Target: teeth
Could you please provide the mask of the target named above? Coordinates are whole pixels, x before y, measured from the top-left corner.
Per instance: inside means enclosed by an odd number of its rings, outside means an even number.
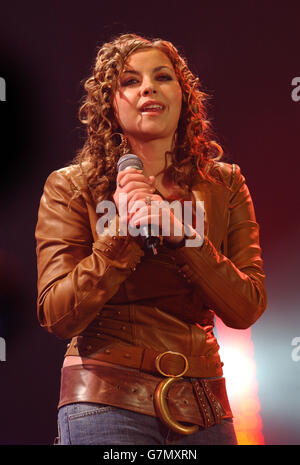
[[[157,104],[153,104],[153,105],[148,106],[142,109],[142,111],[144,111],[154,109],[161,109],[162,111],[163,107],[162,106]]]

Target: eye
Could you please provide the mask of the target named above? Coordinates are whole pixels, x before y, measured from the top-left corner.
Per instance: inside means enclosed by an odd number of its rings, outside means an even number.
[[[168,74],[159,74],[156,78],[160,81],[169,81],[173,80],[172,76]]]
[[[125,79],[125,80],[121,82],[121,87],[124,87],[136,84],[139,82],[138,79],[134,78],[128,78],[130,79]]]

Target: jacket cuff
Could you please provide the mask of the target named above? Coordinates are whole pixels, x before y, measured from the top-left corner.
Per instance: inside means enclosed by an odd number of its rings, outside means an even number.
[[[210,242],[207,236],[205,236],[203,242],[200,246],[196,247],[189,247],[183,246],[173,249],[172,252],[173,258],[178,270],[187,281],[188,283],[195,282],[195,276],[198,272],[199,260],[199,255],[210,255],[211,251]]]
[[[140,261],[141,257],[145,254],[141,247],[138,240],[128,234],[125,236],[120,234],[119,223],[119,218],[117,215],[111,222],[108,228],[105,228],[103,234],[98,237],[93,245],[93,250],[99,251],[104,256],[117,268],[128,269],[135,272],[136,266]]]

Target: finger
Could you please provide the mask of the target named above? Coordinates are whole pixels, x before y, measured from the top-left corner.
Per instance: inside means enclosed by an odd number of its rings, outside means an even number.
[[[132,175],[125,175],[121,177],[121,176],[117,178],[117,187],[121,188],[124,192],[129,192],[134,189],[143,188],[154,189],[153,185],[147,181],[147,179],[143,176],[145,175],[134,174],[130,174]]]
[[[129,193],[138,189],[144,190],[146,192],[150,193],[154,193],[155,189],[148,184],[144,182],[132,181],[130,181],[122,186],[122,192],[129,194]]]
[[[150,184],[154,186],[155,182],[155,176],[149,176],[148,181]]]
[[[130,192],[127,197],[129,202],[133,203],[135,199],[138,200],[142,199],[143,200],[148,204],[152,204],[153,206],[162,208],[165,207],[164,204],[162,197],[157,194],[152,193],[154,189],[145,189],[141,188]]]
[[[143,177],[142,170],[139,170],[131,168],[129,169],[127,169],[118,173],[117,176],[116,181],[118,186],[122,187],[124,182],[124,178],[127,174],[136,175],[140,176],[141,174]]]
[[[172,214],[169,209],[164,210],[165,216],[163,221],[162,219],[163,213],[163,209],[160,209],[159,211],[151,209],[151,206],[141,208],[131,216],[130,221],[131,224],[136,227],[140,227],[151,224],[151,226],[156,228],[163,236],[169,237],[175,240],[179,237],[183,238],[183,226],[181,222],[177,222]]]
[[[121,183],[123,185],[127,183],[128,181],[134,179],[132,180],[146,181],[146,178],[141,170],[132,169],[128,169],[118,173],[117,177],[117,181]]]
[[[153,195],[155,189],[151,188],[148,186],[143,185],[143,187],[127,191],[127,189],[117,189],[113,195],[113,199],[119,211],[120,201],[120,195],[126,194],[126,198],[123,200],[128,203],[126,206],[128,210],[132,209],[135,202],[143,201],[143,204],[136,207],[139,208],[150,202],[152,200],[156,200],[160,201],[162,199],[157,195]],[[133,215],[129,214],[130,218]]]
[[[145,202],[146,204],[150,204],[155,201],[160,201],[160,197],[157,195],[153,195],[154,189],[144,189],[140,189],[134,190],[129,193],[128,193],[127,197],[128,203],[128,209],[131,209],[136,201],[140,201],[141,200]]]
[[[129,212],[131,219],[134,219],[134,221],[140,221],[141,218],[151,217],[151,207],[147,205],[142,201],[138,202],[135,203],[132,208]]]
[[[160,226],[160,217],[158,214],[154,214],[156,215],[151,214],[150,210],[145,209],[141,209],[134,213],[129,222],[136,227],[140,227],[144,226],[149,225],[154,228],[155,227],[159,232]]]
[[[131,194],[128,194],[128,209],[130,213],[134,212],[137,209],[147,205],[152,207],[151,208],[151,212],[154,214],[159,212],[161,208],[160,205],[163,205],[163,201],[161,197],[159,195],[153,194],[150,193],[141,189],[142,190],[132,192]],[[138,202],[138,205],[136,205],[136,202]],[[142,205],[141,202],[145,202]]]
[[[139,179],[137,178],[136,177],[137,180],[122,184],[123,182],[122,178],[117,178],[117,187],[115,192],[113,195],[115,202],[117,197],[120,193],[124,193],[128,194],[135,190],[143,190],[146,192],[150,193],[154,192],[155,189],[152,187],[147,183],[145,183],[143,177]]]

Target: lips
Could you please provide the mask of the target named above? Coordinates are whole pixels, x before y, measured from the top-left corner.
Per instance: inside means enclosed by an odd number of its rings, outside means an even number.
[[[139,109],[139,111],[144,112],[159,112],[164,110],[165,109],[165,105],[162,103],[158,101],[146,101]]]

